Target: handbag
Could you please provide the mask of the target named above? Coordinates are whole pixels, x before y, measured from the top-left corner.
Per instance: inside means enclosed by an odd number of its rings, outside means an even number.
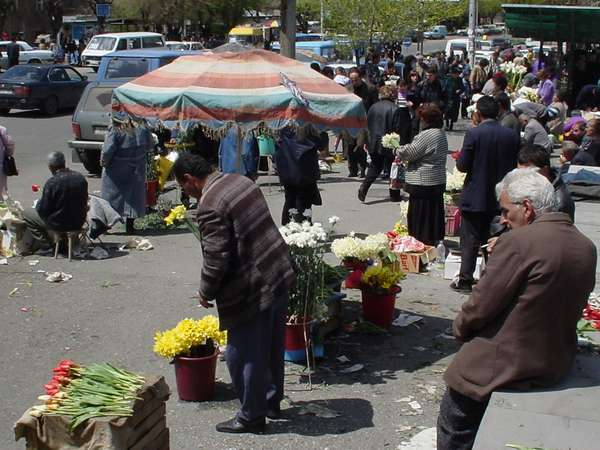
[[[7,151],[8,147],[4,138],[0,133],[0,139],[5,149],[5,154],[3,164],[3,171],[6,176],[16,176],[19,174],[16,166],[16,162],[13,156],[9,155]]]

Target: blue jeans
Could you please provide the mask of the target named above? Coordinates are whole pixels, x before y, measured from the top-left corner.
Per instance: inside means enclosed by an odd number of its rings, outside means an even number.
[[[267,309],[260,312],[249,321],[228,330],[228,341],[226,353],[226,359],[230,375],[237,395],[241,403],[241,407],[237,414],[238,420],[245,424],[250,424],[264,420],[268,410],[279,410],[284,388],[284,347],[288,292],[283,295],[277,296],[273,305]]]

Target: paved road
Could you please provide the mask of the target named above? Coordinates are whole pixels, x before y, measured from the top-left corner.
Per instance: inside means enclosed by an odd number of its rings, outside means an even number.
[[[183,317],[195,317],[205,314],[190,297],[197,287],[200,252],[198,244],[189,233],[148,235],[156,249],[148,252],[112,253],[113,258],[102,261],[69,261],[44,257],[12,258],[7,266],[0,266],[0,351],[4,359],[0,369],[0,449],[24,449],[24,443],[13,443],[11,427],[25,409],[34,403],[51,375],[49,371],[60,358],[68,357],[82,362],[107,361],[144,373],[164,375],[174,392],[167,406],[168,423],[172,431],[171,448],[179,450],[204,449],[268,449],[272,448],[333,449],[393,448],[423,427],[434,427],[442,387],[441,374],[457,347],[455,343],[440,336],[456,313],[464,297],[448,290],[447,281],[433,275],[410,275],[404,283],[396,307],[426,317],[419,327],[393,329],[389,336],[344,335],[327,343],[327,357],[314,377],[315,388],[309,392],[301,366],[287,366],[286,389],[295,406],[286,409],[287,420],[272,424],[268,436],[223,436],[214,431],[213,424],[231,417],[236,408],[224,362],[219,363],[217,397],[214,402],[201,404],[185,403],[176,400],[173,367],[152,353],[152,337],[155,331],[172,326]],[[43,158],[49,150],[65,149],[70,133],[70,114],[48,118],[27,111],[0,120],[16,139],[20,177],[10,180],[10,191],[27,206],[35,197],[29,188],[32,183],[42,184],[49,175]],[[320,184],[325,205],[315,209],[315,219],[323,221],[332,214],[342,218],[337,231],[373,232],[390,229],[398,218],[398,204],[387,201],[387,186],[380,182],[372,187],[365,206],[355,198],[359,180],[345,178],[346,168],[335,166],[335,173],[324,176]],[[578,224],[599,243],[600,234],[594,218],[598,211],[598,205],[578,205]],[[341,417],[330,419],[300,415],[298,403],[317,400],[341,413]],[[258,179],[274,217],[279,217],[283,200],[282,193],[269,177]],[[45,282],[37,270],[61,270],[73,275],[73,279],[63,285]],[[366,364],[364,370],[350,375],[339,374],[340,365],[334,358],[344,354],[354,363]],[[351,291],[343,309],[348,320],[359,316],[358,294]],[[114,232],[103,239],[110,246],[126,241],[126,236]],[[450,135],[450,148],[459,148],[462,139],[461,132]],[[410,408],[405,400],[409,395],[423,406],[420,412]],[[99,179],[89,179],[91,190],[97,189]],[[19,311],[21,307],[33,308],[28,312]],[[41,261],[35,266],[28,265],[33,260]]]

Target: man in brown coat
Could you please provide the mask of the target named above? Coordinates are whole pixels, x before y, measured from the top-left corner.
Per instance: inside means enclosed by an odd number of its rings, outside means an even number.
[[[448,388],[441,403],[438,421],[438,450],[471,450],[481,420],[492,392],[498,389],[524,390],[556,384],[569,372],[577,347],[576,324],[595,284],[596,250],[594,244],[577,230],[567,214],[553,211],[555,190],[547,179],[532,169],[515,169],[507,174],[496,188],[501,208],[502,222],[512,230],[496,240],[486,271],[453,323],[454,336],[464,343],[444,375]]]
[[[177,180],[187,194],[198,199],[197,219],[201,236],[203,257],[199,293],[199,303],[208,309],[215,300],[219,315],[221,329],[229,330],[226,358],[233,385],[242,406],[234,419],[216,425],[218,431],[230,433],[262,432],[265,427],[265,417],[276,418],[280,412],[280,403],[283,397],[284,367],[284,330],[289,289],[294,285],[295,275],[289,250],[273,220],[261,191],[254,183],[244,176],[214,172],[212,166],[199,155],[183,153],[172,167]]]

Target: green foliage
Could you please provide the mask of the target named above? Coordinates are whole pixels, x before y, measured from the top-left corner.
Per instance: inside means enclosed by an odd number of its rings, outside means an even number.
[[[308,21],[320,21],[321,4],[320,0],[298,0],[296,13],[298,26],[298,31],[304,33],[308,32]]]
[[[465,14],[467,4],[467,0],[452,2],[436,0],[406,0],[402,1],[374,0],[367,2],[360,0],[323,0],[325,8],[325,26],[328,31],[334,34],[347,36],[352,46],[356,47],[365,42],[372,42],[375,38],[383,40],[390,39],[400,39],[405,36],[410,29],[425,31],[436,25]]]
[[[187,19],[202,29],[211,30],[218,27],[226,32],[243,21],[244,13],[251,10],[257,10],[271,5],[272,1],[266,0],[176,0],[167,1],[159,0],[115,0],[113,6],[113,16],[136,20],[140,20],[145,25],[153,24],[158,25],[176,25],[181,27]]]

